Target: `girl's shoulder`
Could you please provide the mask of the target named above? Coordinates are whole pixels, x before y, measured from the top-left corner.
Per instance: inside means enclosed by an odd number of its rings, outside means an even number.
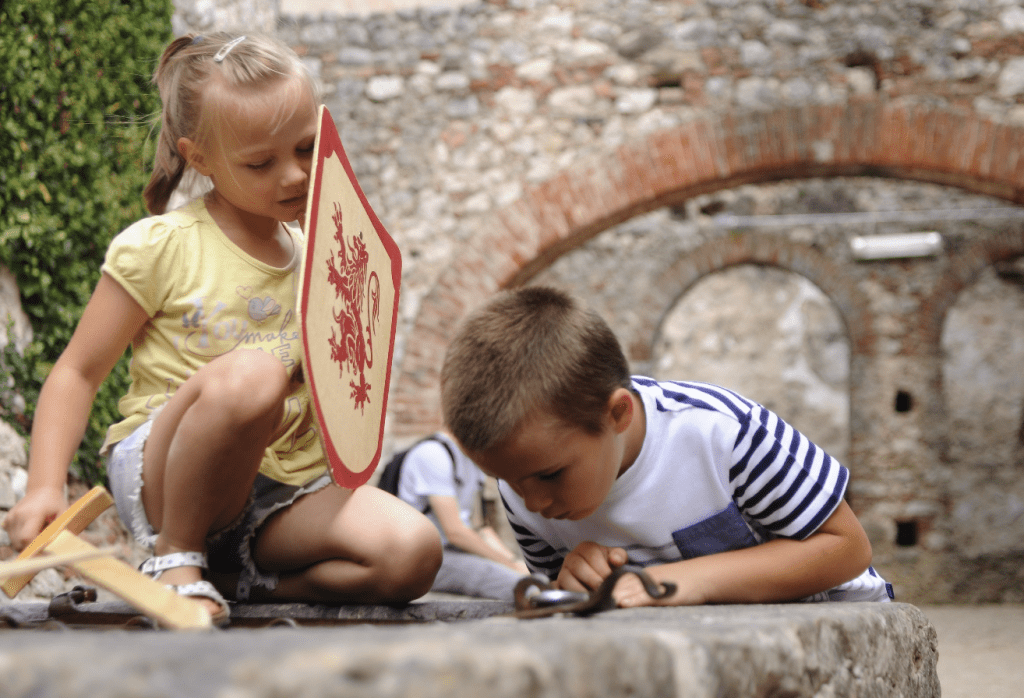
[[[184,242],[190,232],[195,233],[210,220],[201,198],[179,209],[162,214],[146,217],[135,222],[118,234],[111,243],[111,247],[118,246],[136,247],[143,246],[162,246],[174,242]]]

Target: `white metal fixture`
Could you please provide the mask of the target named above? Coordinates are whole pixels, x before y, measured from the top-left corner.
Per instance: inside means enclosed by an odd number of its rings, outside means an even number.
[[[933,256],[941,253],[943,246],[942,236],[937,232],[920,232],[914,233],[865,236],[851,238],[850,242],[853,258],[860,260],[870,260],[904,258]]]

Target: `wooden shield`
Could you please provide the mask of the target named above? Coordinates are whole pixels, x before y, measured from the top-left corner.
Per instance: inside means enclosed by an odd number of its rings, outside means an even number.
[[[306,376],[320,428],[321,438],[335,483],[350,489],[368,481],[380,458],[395,338],[401,273],[401,252],[370,207],[356,179],[329,111],[321,106],[305,221],[306,246],[300,284],[299,312],[306,365]]]

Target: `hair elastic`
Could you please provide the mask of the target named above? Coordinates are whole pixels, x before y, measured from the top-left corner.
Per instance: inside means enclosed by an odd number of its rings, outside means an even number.
[[[222,62],[231,50],[240,43],[246,39],[246,35],[242,35],[226,44],[216,53],[213,60],[218,63]]]

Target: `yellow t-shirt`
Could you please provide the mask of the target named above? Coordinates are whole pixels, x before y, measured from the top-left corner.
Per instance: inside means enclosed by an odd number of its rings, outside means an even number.
[[[294,256],[287,268],[276,268],[256,260],[230,242],[210,216],[201,198],[181,209],[138,221],[115,237],[108,249],[102,271],[118,282],[151,317],[132,342],[131,385],[118,406],[125,419],[109,427],[103,452],[141,425],[154,409],[165,403],[183,382],[211,360],[236,349],[259,349],[278,357],[292,376],[300,375],[303,354],[296,302],[303,241],[301,231],[289,228],[294,244]],[[300,382],[287,399],[283,419],[260,467],[260,472],[282,483],[301,485],[326,472],[326,460],[318,436],[307,384]]]

